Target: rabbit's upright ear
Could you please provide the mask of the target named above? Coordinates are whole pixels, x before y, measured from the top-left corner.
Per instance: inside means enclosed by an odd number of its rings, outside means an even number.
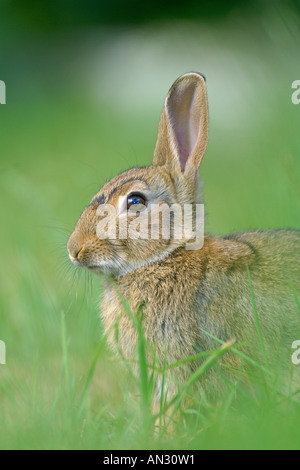
[[[155,148],[153,165],[165,165],[170,168],[180,171],[185,175],[193,173],[199,168],[202,159],[207,145],[208,137],[208,112],[205,79],[199,72],[190,72],[178,78],[172,86],[167,96],[159,125],[157,142]]]

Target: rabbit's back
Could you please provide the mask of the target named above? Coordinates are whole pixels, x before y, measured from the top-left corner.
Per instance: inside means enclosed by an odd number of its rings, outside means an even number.
[[[202,329],[224,341],[233,338],[238,342],[245,344],[245,350],[250,354],[253,347],[259,347],[259,333],[261,333],[264,345],[270,356],[274,357],[283,353],[290,357],[291,345],[294,340],[298,339],[300,328],[300,231],[292,230],[268,230],[247,232],[232,234],[222,239],[225,248],[227,242],[247,247],[251,250],[252,256],[246,256],[225,269],[220,269],[218,263],[212,263],[199,287],[195,306],[200,315],[199,324]],[[205,334],[201,336],[200,341],[207,341]],[[220,267],[225,267],[223,262]]]

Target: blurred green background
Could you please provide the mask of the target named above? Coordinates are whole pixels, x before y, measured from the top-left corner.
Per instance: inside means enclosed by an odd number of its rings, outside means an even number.
[[[184,72],[197,69],[206,75],[210,116],[210,141],[201,170],[206,217],[206,230],[219,235],[248,229],[278,227],[300,227],[300,105],[293,105],[291,83],[300,78],[300,4],[296,1],[158,1],[146,2],[113,0],[109,1],[44,1],[0,0],[0,79],[6,83],[6,105],[0,105],[1,263],[0,278],[0,339],[6,342],[8,364],[0,366],[0,448],[131,447],[136,435],[127,431],[135,428],[130,399],[124,395],[124,385],[128,379],[123,369],[105,348],[98,358],[95,375],[89,390],[89,417],[75,425],[65,381],[76,391],[91,364],[101,336],[101,325],[98,316],[101,281],[73,268],[67,257],[66,242],[80,213],[104,182],[130,166],[146,165],[151,162],[159,119],[166,93],[175,79]],[[264,434],[257,436],[255,427],[232,432],[232,439],[210,431],[194,445],[205,447],[297,446],[298,438],[287,425],[285,436]],[[191,445],[167,441],[167,446]]]

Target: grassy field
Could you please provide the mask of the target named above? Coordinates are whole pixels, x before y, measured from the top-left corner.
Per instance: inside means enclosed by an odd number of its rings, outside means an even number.
[[[198,25],[184,26],[175,35],[173,27],[161,25],[143,30],[121,32],[97,55],[88,37],[85,48],[94,52],[87,58],[84,49],[80,57],[71,56],[68,70],[63,63],[64,51],[59,51],[59,41],[47,49],[52,50],[48,63],[43,54],[43,45],[35,46],[31,62],[10,66],[7,80],[7,105],[0,107],[1,136],[0,141],[1,243],[0,298],[0,339],[6,343],[7,364],[0,366],[0,448],[121,449],[300,448],[300,407],[290,399],[284,399],[265,371],[266,384],[257,393],[251,378],[247,392],[240,391],[237,385],[230,386],[224,400],[216,404],[206,401],[185,384],[181,391],[193,395],[194,405],[183,412],[173,434],[155,432],[146,420],[145,399],[149,384],[133,378],[128,368],[110,352],[103,337],[99,311],[102,280],[75,269],[68,260],[66,242],[80,213],[104,182],[127,167],[151,163],[160,112],[167,89],[178,75],[190,69],[201,69],[207,76],[211,128],[209,146],[201,169],[207,231],[220,235],[239,230],[287,227],[300,228],[300,143],[299,139],[300,107],[291,103],[291,82],[299,78],[298,42],[282,24],[267,16],[263,35],[256,23],[241,31],[242,22],[235,30],[228,27],[202,30],[197,43]],[[183,36],[187,42],[174,56],[168,53],[172,39],[179,41]],[[115,71],[118,65],[124,70],[123,85],[116,88]],[[152,56],[153,72],[150,78],[143,69],[143,56],[147,66]],[[155,74],[161,66],[164,54],[168,61],[161,76]],[[89,70],[75,78],[73,74],[81,65]],[[204,45],[199,57],[189,51],[190,42],[196,51]],[[253,27],[259,36],[251,42]],[[58,56],[58,68],[53,67],[56,51]],[[100,91],[94,100],[97,79]],[[102,64],[101,74],[95,64]],[[127,52],[131,58],[126,67]]]

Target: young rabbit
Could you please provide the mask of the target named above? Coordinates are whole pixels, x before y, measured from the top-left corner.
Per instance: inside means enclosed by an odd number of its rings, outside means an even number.
[[[145,338],[155,351],[156,361],[162,366],[165,359],[168,364],[221,346],[215,338],[223,342],[235,340],[245,353],[254,358],[254,348],[264,352],[263,356],[269,360],[284,353],[287,358],[286,367],[290,366],[292,341],[299,339],[300,314],[296,299],[300,297],[300,232],[295,230],[273,230],[236,233],[222,238],[205,234],[203,246],[190,250],[191,234],[188,230],[181,238],[174,237],[175,223],[171,216],[170,238],[163,237],[159,226],[155,226],[156,237],[143,238],[117,235],[138,216],[141,223],[149,221],[150,206],[165,207],[177,203],[183,210],[186,204],[195,207],[199,202],[199,187],[198,170],[207,145],[208,135],[208,114],[205,78],[200,73],[190,72],[177,79],[168,93],[161,116],[153,162],[149,167],[134,167],[120,174],[104,185],[81,215],[67,245],[70,259],[76,266],[85,267],[98,274],[107,272],[115,281],[106,280],[101,311],[105,327],[112,345],[117,341],[113,325],[118,323],[118,346],[127,359],[135,358],[138,334],[130,315],[125,311],[122,298],[126,300],[133,315],[141,319]],[[219,372],[212,369],[202,378],[201,387],[219,393],[223,387]],[[174,370],[175,382],[185,380],[201,363],[196,359]],[[228,370],[241,367],[239,355],[228,351],[221,359]],[[110,222],[117,213],[116,236],[107,237],[101,221]],[[101,211],[108,203],[115,210],[110,214]],[[173,392],[171,383],[168,387],[170,397]],[[191,215],[192,223],[195,228],[195,216]]]

